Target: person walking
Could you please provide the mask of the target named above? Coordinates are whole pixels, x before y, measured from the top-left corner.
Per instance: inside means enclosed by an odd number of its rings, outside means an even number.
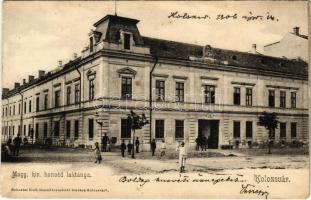
[[[19,155],[20,146],[22,142],[22,140],[19,133],[18,135],[17,133],[17,137],[15,137],[13,141],[14,145],[14,155],[17,156]]]
[[[151,143],[151,146],[152,156],[154,156],[156,148],[156,143],[154,138]]]
[[[178,148],[179,154],[179,165],[180,173],[186,172],[185,171],[185,167],[187,155],[187,151],[185,145],[185,144],[183,141]]]
[[[122,140],[121,147],[121,153],[122,157],[124,157],[125,149],[126,151],[126,146],[124,142],[124,140]]]
[[[165,142],[166,141],[162,140],[161,147],[161,157],[164,156],[165,156],[166,146]]]
[[[136,137],[135,144],[136,149],[136,153],[139,153],[139,148],[140,142],[138,137]]]
[[[102,159],[99,146],[98,142],[96,142],[95,145],[95,160],[96,158],[95,163],[96,163],[100,164]]]
[[[130,156],[132,151],[133,145],[131,143],[130,139],[127,145],[128,153]]]
[[[110,152],[111,152],[111,142],[109,137],[107,137],[107,151]]]
[[[106,132],[102,138],[102,148],[103,152],[106,152],[107,150],[107,145],[108,137]]]

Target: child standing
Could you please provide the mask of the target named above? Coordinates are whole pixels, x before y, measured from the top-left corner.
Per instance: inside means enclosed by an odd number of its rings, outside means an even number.
[[[96,142],[95,145],[95,159],[97,160],[94,162],[100,164],[102,159],[99,147],[98,142]]]
[[[185,144],[186,143],[182,142],[178,149],[179,151],[179,163],[180,173],[186,172],[185,171],[185,167],[187,155],[187,151],[185,145]]]

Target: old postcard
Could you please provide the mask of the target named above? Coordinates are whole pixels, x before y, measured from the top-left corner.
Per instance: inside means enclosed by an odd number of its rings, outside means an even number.
[[[310,85],[308,81],[309,45],[309,6],[307,1],[117,1],[4,1],[3,6],[1,132],[1,196],[15,198],[181,198],[270,199],[309,198],[309,109]]]

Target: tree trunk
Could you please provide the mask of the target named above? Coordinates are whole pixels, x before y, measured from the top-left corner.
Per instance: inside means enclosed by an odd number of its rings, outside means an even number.
[[[133,138],[132,149],[132,159],[136,158],[135,157],[134,155],[135,145],[135,129],[132,130],[133,134]]]

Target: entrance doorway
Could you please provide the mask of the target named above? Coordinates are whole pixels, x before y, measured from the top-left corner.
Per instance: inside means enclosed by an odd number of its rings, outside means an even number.
[[[219,133],[219,120],[207,120],[199,119],[198,122],[198,135],[205,136],[208,140],[208,148],[215,149],[219,148],[218,147]]]

